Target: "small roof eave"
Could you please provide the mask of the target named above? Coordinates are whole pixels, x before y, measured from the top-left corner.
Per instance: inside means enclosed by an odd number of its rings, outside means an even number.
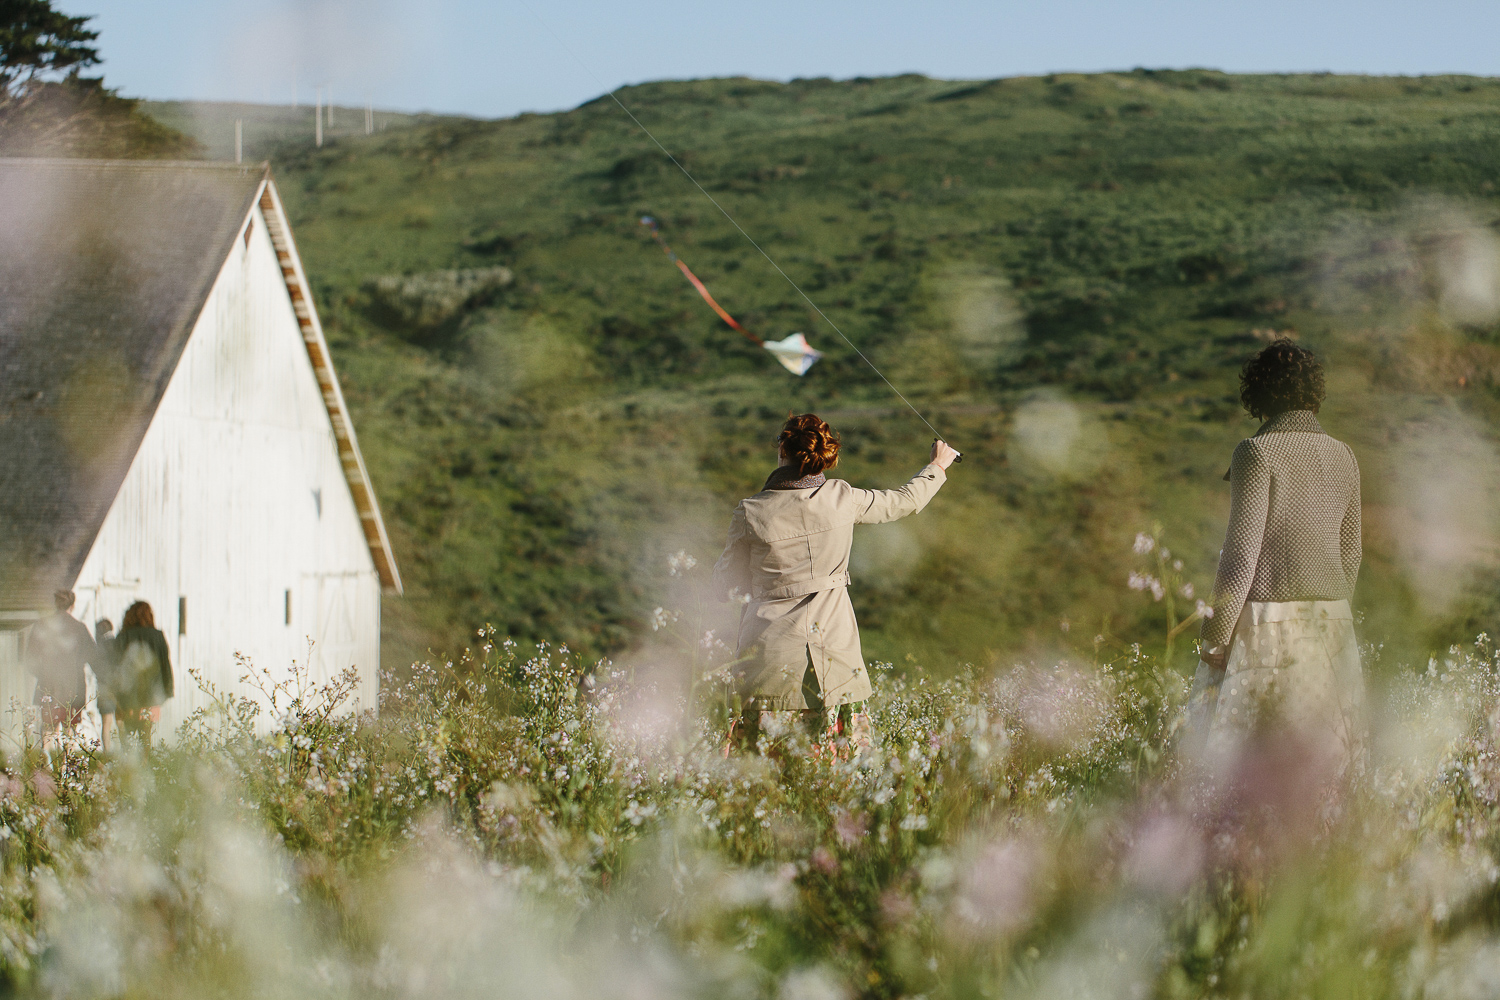
[[[403,588],[388,536],[331,358],[302,264],[294,243],[284,209],[274,182],[267,175],[257,200],[278,257],[282,273],[320,389],[332,423],[342,468],[359,514],[363,530],[384,591],[400,596]]]

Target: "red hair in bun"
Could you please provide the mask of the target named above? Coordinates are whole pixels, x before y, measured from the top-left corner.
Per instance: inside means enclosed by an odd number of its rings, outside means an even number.
[[[824,421],[811,413],[791,416],[786,422],[778,438],[778,443],[783,454],[800,476],[814,475],[833,468],[837,465],[840,445],[838,434]]]

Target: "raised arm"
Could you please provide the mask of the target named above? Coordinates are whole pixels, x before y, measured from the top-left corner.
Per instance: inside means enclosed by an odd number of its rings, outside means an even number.
[[[731,522],[726,547],[713,569],[713,590],[720,601],[729,601],[734,591],[744,594],[749,593],[751,586],[750,566],[750,537],[743,506],[736,506]]]
[[[1228,529],[1220,558],[1214,592],[1214,616],[1204,622],[1200,635],[1206,662],[1222,671],[1226,663],[1230,639],[1248,596],[1259,561],[1268,514],[1271,480],[1270,472],[1252,442],[1246,439],[1236,448],[1231,463],[1231,481],[1232,497]]]
[[[934,441],[929,462],[915,477],[902,487],[894,490],[855,491],[862,505],[855,523],[881,523],[895,520],[921,511],[946,481],[946,470],[960,454],[943,441]]]
[[[1349,591],[1353,591],[1362,559],[1362,507],[1359,471],[1351,452],[1351,462],[1353,462],[1353,490],[1341,525],[1340,540],[1342,564]]]
[[[882,523],[899,519],[921,511],[946,481],[946,471],[931,462],[904,486],[890,490],[861,490],[855,491],[863,507],[856,517],[856,523]]]

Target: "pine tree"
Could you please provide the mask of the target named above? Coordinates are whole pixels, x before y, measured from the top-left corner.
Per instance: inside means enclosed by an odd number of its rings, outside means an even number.
[[[51,0],[0,0],[0,103],[26,96],[45,80],[64,74],[77,74],[79,70],[99,64],[98,50],[92,45],[99,33],[87,27],[88,16],[70,16],[54,9]]]
[[[200,144],[150,118],[139,109],[139,101],[123,98],[104,87],[102,78],[81,76],[80,72],[101,62],[95,43],[99,33],[88,26],[89,16],[70,16],[53,8],[53,0],[0,0],[0,155],[37,155],[111,157],[189,157],[202,154]]]

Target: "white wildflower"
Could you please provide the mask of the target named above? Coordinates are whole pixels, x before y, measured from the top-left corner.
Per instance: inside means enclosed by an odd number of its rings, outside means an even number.
[[[1194,596],[1195,590],[1191,580],[1183,584],[1180,589],[1181,596],[1188,599],[1192,599]]]
[[[643,805],[632,799],[627,804],[624,814],[632,826],[640,826],[645,820],[657,814],[657,807],[654,803]]]
[[[1137,554],[1143,555],[1151,552],[1155,546],[1155,540],[1149,535],[1143,532],[1141,532],[1136,535],[1133,546],[1133,551]]]
[[[697,565],[697,560],[683,549],[670,556],[668,562],[670,575],[674,577],[683,575]]]
[[[1196,612],[1201,618],[1210,619],[1214,616],[1214,609],[1201,599],[1196,602]]]
[[[1165,585],[1151,574],[1145,574],[1132,571],[1127,582],[1130,589],[1138,591],[1150,591],[1156,601],[1161,601],[1166,593]]]

